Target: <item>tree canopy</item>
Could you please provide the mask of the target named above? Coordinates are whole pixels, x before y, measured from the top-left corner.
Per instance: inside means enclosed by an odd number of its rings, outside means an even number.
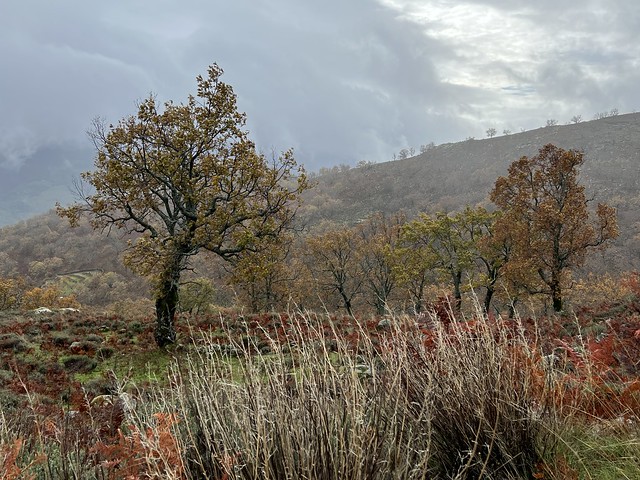
[[[83,212],[89,212],[94,228],[109,230],[114,227],[137,235],[126,255],[125,261],[131,269],[151,279],[155,288],[157,325],[156,342],[161,346],[175,342],[174,317],[177,305],[180,275],[187,268],[192,257],[204,248],[228,261],[247,251],[259,251],[264,240],[276,238],[290,225],[300,193],[307,187],[306,177],[295,161],[291,150],[270,160],[259,154],[244,128],[247,116],[237,110],[236,97],[231,86],[221,81],[222,69],[215,64],[209,67],[207,77],[197,76],[197,94],[189,96],[185,105],[168,101],[161,106],[153,95],[139,104],[137,115],[126,117],[113,126],[96,119],[90,134],[96,149],[95,170],[82,174],[83,182],[91,185],[92,192],[88,194],[81,189],[81,201],[67,208],[58,207],[58,212],[75,224]]]
[[[564,150],[548,143],[533,157],[523,157],[511,164],[507,176],[498,178],[490,195],[491,200],[504,212],[498,220],[497,230],[508,233],[511,248],[508,271],[517,272],[521,282],[528,283],[529,289],[547,293],[552,297],[554,311],[562,311],[563,303],[562,291],[569,269],[583,264],[587,253],[591,250],[604,247],[608,241],[617,237],[618,231],[615,209],[605,204],[598,204],[595,213],[595,219],[591,220],[584,188],[578,181],[579,168],[584,162],[582,153],[574,150]]]
[[[479,250],[481,240],[491,232],[494,216],[481,207],[474,209],[469,207],[452,215],[440,212],[433,216],[422,214],[414,220],[404,225],[401,236],[401,243],[405,248],[403,256],[413,258],[407,262],[407,266],[412,264],[414,273],[424,286],[424,274],[419,272],[431,270],[437,272],[442,279],[450,283],[453,289],[456,311],[461,308],[463,284],[465,277],[471,283],[477,266],[481,261],[488,271],[494,265],[495,259],[485,251],[483,256]],[[493,294],[495,279],[485,279],[482,284],[487,290],[487,308]]]

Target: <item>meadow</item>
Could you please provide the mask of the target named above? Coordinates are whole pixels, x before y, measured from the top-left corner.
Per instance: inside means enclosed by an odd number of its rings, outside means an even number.
[[[0,477],[7,479],[201,479],[635,479],[640,475],[640,296],[638,291],[618,303],[580,310],[573,315],[509,319],[477,313],[458,319],[446,304],[434,305],[427,314],[354,317],[300,311],[278,314],[247,315],[230,310],[204,315],[180,315],[177,324],[179,342],[169,349],[158,349],[153,340],[153,320],[135,313],[107,314],[89,310],[3,312],[0,321]]]

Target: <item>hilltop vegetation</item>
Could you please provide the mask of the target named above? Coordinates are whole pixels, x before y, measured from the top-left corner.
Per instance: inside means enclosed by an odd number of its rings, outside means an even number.
[[[293,303],[311,308],[340,308],[342,302],[333,298],[315,281],[305,237],[317,236],[328,230],[363,227],[381,213],[390,220],[396,213],[406,221],[414,218],[417,213],[460,212],[465,205],[480,205],[492,208],[487,196],[498,176],[506,174],[507,166],[522,154],[536,151],[537,142],[555,138],[560,145],[571,145],[585,151],[578,178],[592,204],[603,201],[616,208],[620,233],[607,250],[588,256],[585,266],[573,269],[574,288],[566,293],[576,297],[577,305],[607,296],[617,280],[636,269],[640,258],[638,172],[633,166],[640,147],[635,131],[639,128],[640,114],[628,114],[566,126],[555,126],[518,134],[433,147],[417,157],[383,164],[372,164],[325,173],[312,179],[314,186],[307,193],[297,216],[297,224],[305,229],[262,257],[253,256],[251,262],[262,262],[262,274],[257,276],[245,260],[226,267],[209,255],[198,255],[183,280],[190,286],[208,285],[209,298],[197,308],[206,308],[210,304],[226,307],[243,305],[252,311],[282,309]],[[64,273],[98,269],[100,273],[63,291],[74,295],[83,304],[101,306],[116,305],[122,299],[149,298],[148,285],[121,264],[122,256],[131,237],[114,230],[108,237],[92,231],[86,222],[72,231],[50,213],[2,229],[0,275],[5,278],[20,278],[31,288],[62,281]],[[358,312],[381,311],[366,294],[370,288],[364,278],[353,303]],[[389,300],[394,309],[408,308],[412,304],[410,288],[400,294],[397,286]],[[434,302],[448,291],[433,275],[424,300]],[[586,299],[583,294],[590,287],[594,298]],[[360,240],[361,248],[372,250],[372,245]],[[264,276],[266,265],[274,271]],[[312,296],[307,294],[311,289],[319,292]],[[466,291],[474,285],[466,281]],[[194,304],[183,307],[192,311]]]

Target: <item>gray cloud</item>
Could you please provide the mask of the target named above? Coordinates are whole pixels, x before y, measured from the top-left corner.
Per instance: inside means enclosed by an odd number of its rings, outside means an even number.
[[[134,2],[103,2],[29,0],[3,3],[0,14],[0,164],[15,169],[45,145],[88,142],[84,133],[95,115],[114,121],[135,111],[135,102],[152,91],[161,99],[183,100],[195,87],[195,75],[206,73],[206,66],[216,61],[225,69],[225,80],[234,86],[254,139],[262,149],[295,147],[298,159],[310,168],[362,160],[386,161],[402,147],[459,140],[471,135],[481,136],[488,126],[512,129],[538,127],[549,117],[565,121],[576,113],[588,118],[593,113],[615,107],[628,112],[640,106],[638,89],[640,53],[635,41],[640,7],[633,2],[592,0],[588,6],[573,2],[485,0],[477,2],[374,0],[303,2],[295,0],[237,0],[233,2],[142,0]]]

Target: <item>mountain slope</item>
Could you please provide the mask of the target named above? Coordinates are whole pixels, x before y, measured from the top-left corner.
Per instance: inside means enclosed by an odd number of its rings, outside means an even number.
[[[534,155],[544,144],[553,143],[559,147],[584,150],[585,158],[581,179],[586,186],[588,195],[617,207],[621,234],[615,245],[602,256],[596,256],[589,267],[600,271],[607,270],[612,272],[640,270],[640,239],[636,238],[640,232],[640,114],[627,114],[574,125],[548,127],[522,133],[482,140],[471,140],[434,147],[422,155],[404,160],[363,166],[315,177],[316,186],[305,194],[305,202],[298,217],[301,222],[311,227],[324,220],[353,224],[375,212],[395,213],[401,210],[412,216],[419,212],[454,211],[468,205],[483,204],[489,206],[488,194],[499,176],[506,175],[509,164],[523,155]],[[30,262],[55,257],[64,260],[62,271],[93,269],[119,272],[124,275],[117,251],[124,248],[124,243],[112,244],[114,238],[99,240],[101,235],[86,228],[71,230],[52,212],[0,230],[0,259],[4,259],[2,272],[5,276],[14,270],[23,275],[28,274]],[[52,207],[55,200],[70,201],[72,180],[82,170],[90,168],[90,152],[83,148],[60,149],[40,152],[28,169],[10,176],[0,175],[0,222],[11,223]]]
[[[581,181],[586,187],[587,195],[597,202],[607,202],[618,209],[621,234],[615,245],[600,262],[613,262],[615,270],[640,269],[640,242],[634,238],[640,230],[640,114],[627,114],[571,125],[547,127],[521,133],[480,140],[471,140],[434,147],[425,153],[405,160],[369,165],[340,172],[335,172],[315,178],[317,186],[307,193],[302,214],[303,221],[311,226],[324,219],[352,224],[374,212],[392,213],[402,210],[411,216],[419,212],[453,211],[468,205],[483,204],[489,206],[488,195],[498,177],[506,174],[510,164],[522,156],[536,154],[541,147],[549,143],[567,149],[577,149],[584,152],[585,160],[581,174]]]
[[[9,225],[47,211],[53,207],[56,202],[67,203],[73,201],[73,181],[78,178],[80,172],[91,168],[94,155],[93,150],[87,145],[80,145],[71,143],[44,146],[27,158],[18,166],[9,167],[0,165],[0,226]]]

